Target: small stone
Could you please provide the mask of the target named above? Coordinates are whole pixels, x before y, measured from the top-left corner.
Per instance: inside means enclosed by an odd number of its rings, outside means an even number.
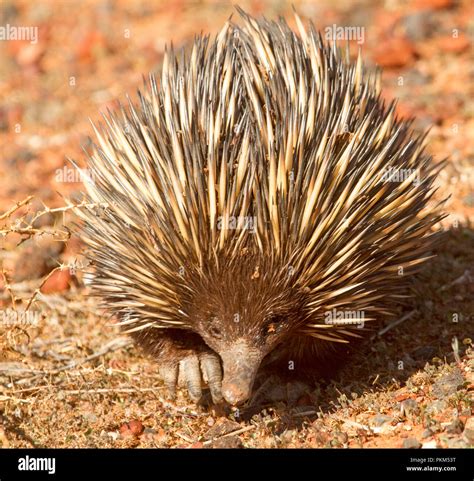
[[[46,281],[40,290],[44,294],[56,293],[65,291],[69,289],[71,282],[72,278],[71,274],[69,270],[58,270],[51,275]]]
[[[131,431],[135,436],[138,436],[143,433],[144,429],[144,427],[142,423],[138,420],[132,420],[128,423]]]
[[[190,448],[193,449],[201,449],[205,446],[204,445],[202,442],[198,441],[199,442],[196,442],[192,444],[191,444]]]
[[[461,420],[457,419],[456,418],[453,422],[446,427],[446,432],[452,434],[461,434],[463,431],[464,426]]]
[[[58,124],[65,116],[64,111],[64,103],[54,100],[43,101],[40,106],[37,106],[37,110],[35,111],[35,115],[38,121],[45,125],[50,126],[54,126]]]
[[[19,11],[18,6],[17,6],[12,2],[7,1],[2,3],[2,18],[3,22],[10,23],[15,23],[17,17],[19,13]]]
[[[295,436],[296,432],[295,430],[291,429],[287,430],[286,430],[280,435],[280,439],[283,443],[287,444],[292,442]]]
[[[417,0],[415,5],[419,7],[419,8],[434,9],[444,9],[449,8],[453,6],[453,1],[455,0]]]
[[[215,423],[215,419],[211,416],[206,419],[206,424],[210,427],[212,427]]]
[[[38,43],[36,44],[27,44],[21,48],[17,55],[16,59],[18,63],[21,67],[28,67],[37,66],[44,54],[44,47]]]
[[[287,398],[287,402],[292,406],[297,405],[300,399],[304,402],[309,402],[308,406],[312,404],[310,400],[308,401],[304,398],[307,396],[311,389],[306,383],[299,381],[291,381],[286,383]]]
[[[98,421],[98,417],[92,412],[88,412],[84,414],[83,415],[84,420],[88,422],[89,423],[94,423]]]
[[[337,440],[340,445],[345,445],[348,441],[348,435],[346,432],[338,431],[334,434],[335,440]]]
[[[327,446],[329,437],[328,438],[328,434],[324,432],[316,432],[314,436],[314,438],[316,445],[320,447],[324,447]]]
[[[231,449],[240,448],[244,447],[242,442],[238,436],[228,436],[230,437],[226,437],[220,438],[212,442],[211,447],[217,449]]]
[[[53,225],[55,221],[54,215],[49,212],[42,215],[35,220],[32,225],[33,228],[38,229],[49,226]],[[26,217],[26,220],[29,221],[33,216],[31,215]]]
[[[447,404],[446,401],[442,400],[437,400],[429,404],[426,408],[426,413],[429,414],[438,414],[445,410],[447,408]]]
[[[54,13],[54,9],[53,4],[49,5],[45,3],[39,3],[39,2],[30,6],[32,7],[28,9],[28,17],[29,21],[35,24],[44,22],[50,19],[51,15]]]
[[[24,243],[24,247],[20,251],[15,263],[13,277],[15,281],[20,282],[26,280],[36,279],[42,277],[58,264],[58,259],[65,247],[64,242],[59,242],[54,240],[49,237],[43,237],[38,239],[33,239]]]
[[[380,46],[377,47],[374,53],[374,59],[376,63],[382,67],[389,68],[400,68],[406,66],[414,60],[414,47],[408,39],[401,37],[394,37],[381,42]]]
[[[474,417],[470,417],[466,422],[464,429],[463,434],[464,439],[469,443],[474,444]]]
[[[408,438],[403,441],[403,448],[408,449],[418,449],[422,446],[420,442],[415,438],[411,437],[412,438]]]
[[[442,37],[437,40],[437,44],[442,51],[449,53],[460,53],[468,49],[470,45],[470,41],[466,35],[461,34],[457,38],[450,35]]]
[[[474,195],[473,193],[469,193],[468,195],[463,198],[463,203],[468,207],[474,207]],[[471,287],[472,289],[472,284]]]
[[[154,442],[158,444],[162,444],[166,443],[168,439],[168,435],[166,433],[163,428],[159,428],[158,431],[153,433],[153,438]],[[147,427],[145,430],[146,433],[147,429]]]
[[[134,435],[131,430],[128,424],[129,423],[125,423],[121,425],[119,429],[120,436],[125,437],[133,437]]]
[[[446,444],[447,448],[453,449],[460,448],[462,449],[470,447],[468,443],[467,443],[461,438],[451,438],[453,439],[448,439],[446,440]]]
[[[407,85],[414,86],[420,86],[428,84],[432,79],[432,77],[418,70],[413,68],[406,72],[404,76]],[[425,301],[425,305],[428,310],[433,310],[433,301]]]
[[[405,28],[405,33],[410,40],[417,42],[431,37],[436,26],[434,13],[428,10],[424,10],[408,15],[401,19],[401,25]]]
[[[426,442],[422,444],[422,449],[433,449],[437,448],[437,444],[436,440],[433,440]]]
[[[434,434],[432,430],[428,428],[423,431],[422,436],[423,439],[431,437]]]
[[[120,436],[120,434],[116,432],[112,432],[114,431],[106,433],[106,435],[110,437],[114,441],[116,441]]]
[[[140,421],[136,420],[131,420],[130,422],[122,424],[119,429],[120,435],[123,437],[137,437],[142,434],[144,430],[144,426],[143,425]]]
[[[448,396],[454,394],[463,383],[464,379],[461,371],[457,368],[451,372],[447,374],[442,375],[433,385],[432,389],[434,396],[441,399]]]
[[[373,426],[380,427],[385,424],[388,423],[392,423],[394,420],[394,418],[390,416],[382,414],[378,414],[372,419],[371,423]]]
[[[402,401],[400,405],[400,409],[402,414],[405,415],[416,415],[420,413],[420,409],[417,403],[414,399],[407,399],[403,401]]]
[[[401,393],[396,396],[395,395],[395,400],[399,402],[400,402],[408,398],[409,398],[409,394],[405,392],[403,393]]]
[[[104,54],[107,48],[106,42],[105,38],[100,31],[91,30],[83,35],[76,44],[76,52],[75,50],[76,57],[79,61],[88,63],[96,59]]]

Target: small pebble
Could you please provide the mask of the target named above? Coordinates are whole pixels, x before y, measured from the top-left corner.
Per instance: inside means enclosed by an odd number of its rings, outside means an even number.
[[[40,289],[43,294],[48,294],[62,292],[68,290],[71,284],[72,280],[71,274],[69,270],[57,270],[48,278],[44,284]]]
[[[446,431],[447,433],[454,434],[461,434],[463,431],[464,426],[461,420],[457,419],[454,420],[454,421],[447,426]]]
[[[381,427],[383,425],[387,423],[391,423],[394,419],[393,417],[387,415],[381,414],[377,414],[372,420],[372,424],[377,427]]]
[[[427,438],[431,437],[434,433],[429,429],[425,429],[422,434],[422,438]]]
[[[242,448],[243,446],[242,442],[238,436],[230,436],[228,437],[224,437],[216,440],[212,442],[211,447],[217,449],[229,449]]]
[[[453,394],[457,392],[458,388],[463,384],[464,380],[461,370],[457,368],[451,372],[447,374],[442,375],[433,385],[432,391],[435,396],[440,399]]]
[[[419,414],[420,410],[418,405],[417,402],[413,399],[407,399],[400,403],[400,408],[402,415],[415,415]]]
[[[474,417],[470,417],[466,422],[464,429],[463,434],[464,439],[469,443],[474,444]]]
[[[410,449],[418,449],[421,447],[421,443],[415,438],[411,437],[413,438],[408,438],[403,441],[403,448]]]

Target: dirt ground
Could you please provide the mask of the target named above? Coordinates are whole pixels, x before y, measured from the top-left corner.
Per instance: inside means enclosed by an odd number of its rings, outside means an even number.
[[[229,1],[91,1],[81,2],[41,0],[37,2],[3,0],[0,6],[0,25],[37,26],[38,42],[14,40],[0,41],[0,341],[0,447],[436,447],[449,448],[473,446],[474,338],[474,113],[472,45],[474,11],[470,0],[358,1],[245,1],[238,3],[250,13],[274,18],[283,14],[293,26],[292,3],[303,19],[313,21],[319,30],[335,24],[365,27],[362,53],[367,63],[384,67],[382,82],[386,99],[399,98],[398,113],[404,117],[416,116],[416,129],[431,127],[427,142],[430,153],[437,159],[450,158],[438,179],[437,200],[450,196],[444,207],[448,216],[436,228],[444,231],[444,240],[433,259],[413,283],[414,296],[400,312],[396,322],[387,322],[354,351],[343,370],[310,386],[268,379],[257,391],[252,403],[237,410],[224,406],[193,405],[182,391],[175,402],[167,402],[155,362],[143,356],[96,306],[83,282],[81,244],[71,231],[74,218],[63,197],[78,200],[82,184],[65,176],[69,156],[85,166],[81,145],[88,145],[92,121],[142,85],[142,74],[159,70],[166,44],[187,45],[197,32],[216,33],[234,10]]]

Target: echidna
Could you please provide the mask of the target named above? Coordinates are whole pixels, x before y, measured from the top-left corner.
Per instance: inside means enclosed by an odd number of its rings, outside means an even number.
[[[89,160],[91,180],[86,183],[88,202],[95,205],[79,211],[94,271],[91,290],[143,348],[155,356],[166,385],[173,393],[180,374],[194,399],[200,399],[202,378],[209,386],[213,399],[238,404],[248,400],[258,370],[264,360],[290,363],[295,370],[314,367],[333,355],[333,345],[344,345],[364,332],[365,323],[393,314],[407,279],[430,254],[434,238],[431,227],[440,219],[439,206],[430,207],[434,179],[441,165],[424,152],[424,134],[415,134],[411,122],[396,118],[394,103],[386,105],[379,95],[379,74],[364,68],[360,57],[351,63],[348,51],[324,41],[312,24],[307,30],[297,16],[298,35],[282,19],[277,22],[254,18],[241,11],[242,27],[229,20],[215,39],[196,37],[190,55],[166,50],[160,83],[151,75],[138,101],[104,116],[106,125],[94,130],[98,141]]]

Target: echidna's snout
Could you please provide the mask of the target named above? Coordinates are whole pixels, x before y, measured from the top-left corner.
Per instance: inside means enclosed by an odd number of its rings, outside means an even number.
[[[236,405],[240,405],[249,399],[257,372],[263,357],[260,351],[254,348],[249,347],[245,340],[239,339],[226,349],[219,353],[222,359],[223,365],[223,371],[222,394],[224,398],[229,404]]]

